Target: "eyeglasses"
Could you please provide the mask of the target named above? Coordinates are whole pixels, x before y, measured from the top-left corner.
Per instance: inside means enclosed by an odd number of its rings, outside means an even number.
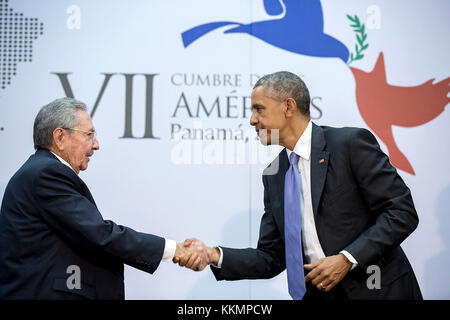
[[[70,128],[61,128],[65,130],[77,131],[85,133],[88,139],[92,142],[96,139],[97,139],[97,132],[95,131],[87,131],[78,129]]]

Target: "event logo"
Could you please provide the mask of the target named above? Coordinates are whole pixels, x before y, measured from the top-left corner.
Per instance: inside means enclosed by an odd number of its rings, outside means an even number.
[[[225,30],[225,34],[234,33],[242,33],[251,35],[264,41],[278,48],[299,54],[321,57],[337,57],[346,62],[349,56],[349,51],[344,44],[324,32],[323,19],[323,15],[320,1],[311,1],[285,0],[284,3],[277,0],[264,0],[264,8],[269,15],[278,15],[283,14],[281,18],[256,22],[248,24],[243,24],[236,22],[215,22],[202,25],[193,28],[183,33],[182,38],[185,47],[189,46],[194,41],[205,34],[217,28],[232,24],[233,27]],[[295,36],[290,32],[295,29]]]
[[[257,38],[277,48],[289,51],[297,54],[323,58],[338,58],[348,65],[364,58],[364,51],[368,49],[367,36],[365,26],[357,16],[347,16],[356,35],[355,51],[351,52],[342,42],[324,32],[324,18],[320,0],[263,0],[264,9],[268,15],[277,17],[272,19],[245,24],[237,22],[225,21],[212,22],[194,27],[182,33],[182,40],[185,48],[208,33],[219,28],[226,27],[225,34],[234,33],[243,33]],[[361,116],[367,125],[383,142],[387,147],[391,163],[397,168],[414,175],[414,169],[407,158],[398,147],[392,134],[392,126],[412,127],[422,125],[430,121],[442,113],[450,100],[448,97],[450,77],[433,85],[434,78],[418,86],[404,87],[390,85],[387,81],[383,54],[381,51],[373,71],[367,72],[354,67],[349,67],[355,79],[356,85],[356,100]]]

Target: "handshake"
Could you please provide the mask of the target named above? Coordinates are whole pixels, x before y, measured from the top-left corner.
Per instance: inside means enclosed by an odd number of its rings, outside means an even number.
[[[199,240],[194,238],[189,238],[183,243],[176,245],[176,249],[174,257],[172,261],[179,264],[179,266],[189,268],[195,271],[202,271],[207,265],[212,264],[217,265],[219,261],[220,257],[220,250],[217,248],[207,247],[203,242]]]

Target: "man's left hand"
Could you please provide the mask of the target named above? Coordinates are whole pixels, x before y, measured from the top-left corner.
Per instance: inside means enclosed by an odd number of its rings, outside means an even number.
[[[346,275],[352,267],[353,264],[342,254],[339,254],[320,259],[312,264],[304,264],[304,269],[311,270],[305,278],[305,282],[310,281],[314,285],[320,290],[323,291],[328,292],[342,280]]]

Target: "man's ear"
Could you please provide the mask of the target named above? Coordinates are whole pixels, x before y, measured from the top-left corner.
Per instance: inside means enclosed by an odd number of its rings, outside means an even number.
[[[288,98],[285,103],[286,105],[286,113],[285,111],[286,118],[289,118],[293,116],[297,110],[297,106],[295,100],[291,98]]]
[[[64,149],[65,139],[67,138],[65,134],[65,130],[61,128],[56,128],[53,132],[53,142],[59,151],[63,151]]]

